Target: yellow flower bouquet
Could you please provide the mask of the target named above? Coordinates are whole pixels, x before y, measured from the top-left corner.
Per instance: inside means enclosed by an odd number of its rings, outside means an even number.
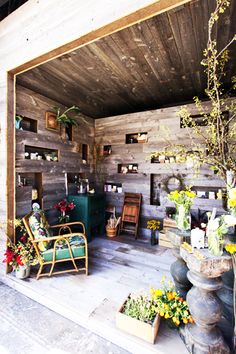
[[[189,311],[186,301],[182,298],[179,295],[174,289],[174,285],[170,280],[167,284],[163,276],[161,283],[163,284],[161,289],[151,289],[151,296],[157,311],[162,318],[169,320],[171,324],[177,327],[182,324],[193,323],[193,319]]]
[[[193,200],[196,196],[196,193],[192,191],[189,189],[185,190],[181,190],[181,191],[176,190],[169,193],[168,195],[168,199],[173,202],[175,203],[176,211],[176,217],[177,227],[182,231],[186,231],[191,229],[190,208],[192,204]]]
[[[236,188],[231,188],[228,192],[228,206],[230,210],[231,214],[232,215],[236,217]]]

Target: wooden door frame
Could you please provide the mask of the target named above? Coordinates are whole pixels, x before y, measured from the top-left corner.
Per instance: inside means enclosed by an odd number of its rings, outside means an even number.
[[[14,222],[15,216],[15,193],[16,189],[15,182],[15,124],[16,90],[16,76],[24,72],[63,55],[109,35],[148,19],[181,5],[191,1],[192,0],[159,0],[141,9],[108,24],[96,30],[90,32],[71,42],[65,44],[51,51],[33,59],[7,72],[7,222],[7,233],[10,239],[15,242]]]

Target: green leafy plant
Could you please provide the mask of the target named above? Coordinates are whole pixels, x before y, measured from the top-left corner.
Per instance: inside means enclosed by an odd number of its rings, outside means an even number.
[[[61,112],[61,108],[57,107],[54,108],[56,112],[57,116],[57,120],[58,122],[66,127],[70,126],[71,125],[77,126],[78,124],[76,120],[67,114],[74,112],[76,113],[80,112],[80,109],[76,106],[73,105],[73,106],[67,109],[63,112]]]
[[[152,324],[157,314],[156,308],[153,303],[153,302],[148,295],[137,295],[131,294],[124,305],[123,312],[126,315],[141,321]]]
[[[154,306],[161,317],[170,321],[174,326],[178,326],[181,324],[193,323],[193,319],[189,311],[187,304],[185,300],[181,298],[174,288],[174,284],[170,281],[166,283],[166,277],[164,276],[161,281],[162,285],[162,289],[151,289],[151,295]]]

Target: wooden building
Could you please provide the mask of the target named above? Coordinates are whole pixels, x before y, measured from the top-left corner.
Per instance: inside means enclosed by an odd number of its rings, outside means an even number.
[[[0,182],[1,186],[0,203],[0,215],[3,222],[23,215],[30,209],[32,188],[36,188],[43,209],[51,209],[55,203],[66,196],[67,189],[80,176],[105,189],[107,203],[116,206],[116,211],[120,214],[124,192],[142,193],[141,225],[144,230],[146,219],[156,217],[163,218],[167,207],[172,205],[166,200],[168,184],[173,176],[186,185],[192,184],[195,190],[206,195],[206,199],[198,198],[193,207],[208,210],[215,206],[222,209],[222,201],[216,199],[217,192],[224,186],[208,168],[203,169],[196,179],[192,166],[178,161],[174,155],[159,163],[148,159],[149,154],[168,145],[166,131],[170,142],[188,144],[188,135],[186,129],[182,128],[178,112],[180,104],[188,104],[194,116],[196,112],[191,97],[198,95],[203,98],[206,81],[201,63],[202,53],[207,41],[207,21],[215,5],[214,0],[161,0],[157,1],[143,0],[113,2],[108,0],[86,2],[71,0],[67,2],[52,0],[46,2],[31,0],[0,22],[0,141],[1,161]],[[51,128],[46,125],[46,113],[53,111],[54,107],[65,109],[73,105],[79,106],[81,112],[76,118],[79,126],[74,127],[66,139],[65,129]],[[232,1],[229,11],[219,24],[217,36],[220,44],[227,42],[235,31],[236,2]],[[226,87],[236,68],[235,62],[230,60],[225,79]],[[21,115],[23,130],[15,130],[15,115]],[[22,188],[17,188],[19,177],[28,184]],[[8,224],[8,233],[13,236],[12,223]],[[46,154],[56,157],[47,159]],[[234,45],[232,57],[236,50]]]

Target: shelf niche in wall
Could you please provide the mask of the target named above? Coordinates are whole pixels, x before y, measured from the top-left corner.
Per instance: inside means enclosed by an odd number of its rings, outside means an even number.
[[[126,134],[126,136],[125,143],[128,144],[142,143],[146,143],[147,141],[147,134],[149,133],[145,132],[142,132],[138,133]]]
[[[22,117],[22,119],[20,123],[20,129],[21,127],[23,131],[28,131],[32,132],[37,133],[38,127],[38,121],[34,119],[26,117]]]
[[[58,150],[49,149],[45,148],[38,147],[25,145],[25,159],[36,160],[45,160],[54,162],[58,162],[58,154],[59,156]]]
[[[40,207],[43,208],[43,202],[42,173],[18,173],[16,176],[16,217],[23,217],[32,210],[32,204],[36,202],[39,203]],[[36,199],[31,199],[34,197]]]
[[[138,164],[118,164],[118,173],[123,174],[137,174],[138,172]]]
[[[82,161],[84,164],[88,163],[88,145],[86,144],[82,144]]]
[[[103,156],[109,156],[111,154],[112,150],[112,146],[110,145],[104,145],[103,148]]]

